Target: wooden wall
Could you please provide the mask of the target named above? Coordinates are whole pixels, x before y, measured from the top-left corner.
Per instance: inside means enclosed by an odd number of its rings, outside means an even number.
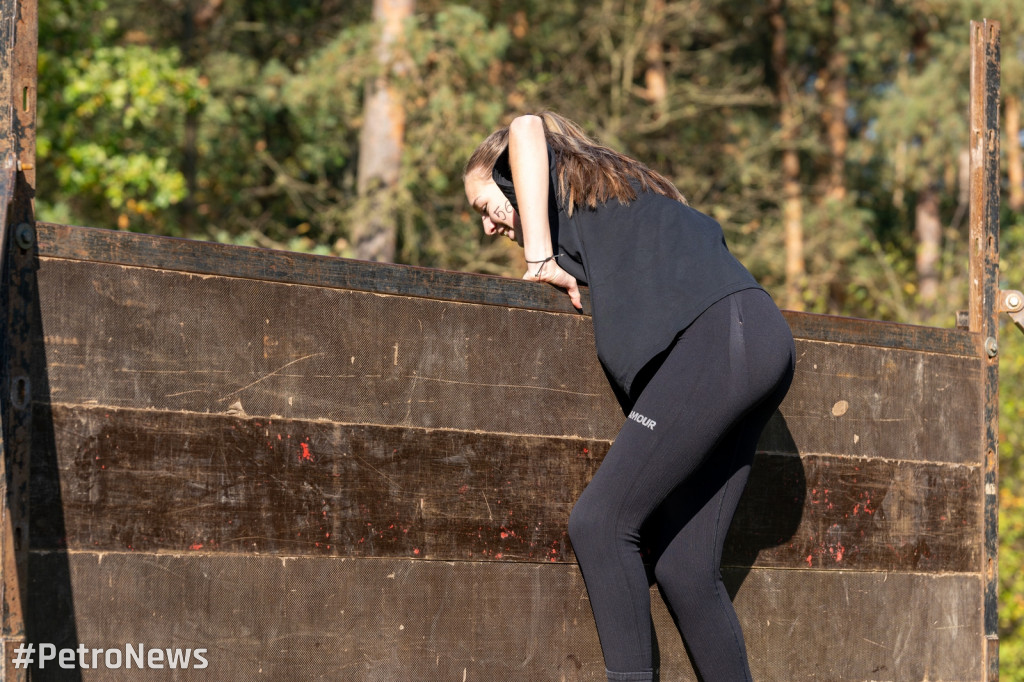
[[[604,669],[586,594],[566,533],[567,515],[624,420],[594,355],[591,322],[550,287],[512,280],[44,224],[36,232],[37,266],[30,286],[33,420],[27,628],[30,639],[70,647],[158,646],[209,649],[209,669],[174,673],[174,679],[488,680],[602,680]],[[787,313],[797,338],[798,367],[792,390],[762,439],[750,484],[727,542],[724,572],[745,629],[755,680],[978,680],[984,668],[983,575],[982,367],[976,334],[947,330]],[[664,680],[693,679],[683,646],[652,587]],[[130,673],[82,671],[85,679],[134,679]]]

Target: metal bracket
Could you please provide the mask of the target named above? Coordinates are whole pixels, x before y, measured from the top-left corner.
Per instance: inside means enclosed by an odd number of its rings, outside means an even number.
[[[1011,318],[1019,329],[1024,333],[1024,295],[1021,291],[1013,290],[1001,290],[999,295],[998,308],[998,312],[1005,312],[1009,314]]]

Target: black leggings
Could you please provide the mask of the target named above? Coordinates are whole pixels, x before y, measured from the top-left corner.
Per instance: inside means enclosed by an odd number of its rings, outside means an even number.
[[[762,290],[752,289],[732,294],[711,306],[681,334],[637,399],[631,415],[569,516],[569,535],[587,587],[610,681],[637,681],[654,679],[649,584],[644,555],[653,566],[654,578],[704,682],[751,680],[742,632],[719,572],[725,536],[746,482],[760,434],[789,389],[796,353],[791,331],[772,299]]]

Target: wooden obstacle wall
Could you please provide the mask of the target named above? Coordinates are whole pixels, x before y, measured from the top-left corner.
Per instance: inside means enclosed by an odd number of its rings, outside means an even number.
[[[208,649],[209,669],[179,674],[175,679],[599,680],[605,672],[586,594],[566,533],[566,517],[624,420],[594,355],[591,322],[551,288],[518,281],[54,225],[39,224],[31,287],[33,437],[27,632],[31,641],[123,649],[125,643]],[[750,484],[726,545],[725,573],[745,630],[756,680],[979,680],[984,663],[981,372],[976,333],[787,313],[797,338],[798,362],[793,388],[761,441]],[[651,590],[664,680],[692,679],[687,656],[655,589]],[[122,679],[111,671],[80,671],[87,679]]]
[[[0,183],[3,337],[0,392],[4,457],[0,517],[0,649],[3,680],[28,679],[12,662],[16,647],[205,649],[208,668],[164,670],[155,677],[179,680],[603,680],[604,669],[586,594],[565,530],[569,511],[624,421],[594,355],[591,322],[550,287],[512,280],[39,223],[34,220],[35,0],[0,2]],[[761,439],[750,483],[727,541],[724,573],[745,631],[756,680],[997,680],[996,473],[998,342],[998,24],[972,24],[972,285],[969,329],[940,329],[789,313],[799,358],[792,390]],[[652,594],[663,680],[693,679],[686,653],[654,588]],[[59,669],[52,663],[31,679],[139,680],[138,669]]]

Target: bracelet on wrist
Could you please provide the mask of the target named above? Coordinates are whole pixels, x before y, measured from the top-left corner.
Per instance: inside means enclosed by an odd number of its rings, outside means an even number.
[[[554,260],[565,254],[560,253],[558,254],[554,254],[545,258],[541,260],[526,260],[525,262],[528,264],[539,264],[538,270],[534,273],[534,277],[539,277],[543,269],[545,264],[550,261]]]

